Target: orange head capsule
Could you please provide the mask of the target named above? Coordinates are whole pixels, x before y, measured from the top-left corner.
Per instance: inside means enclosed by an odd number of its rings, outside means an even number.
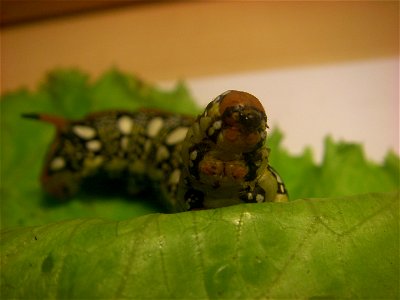
[[[239,151],[246,152],[252,151],[257,146],[262,144],[266,136],[267,120],[265,111],[262,105],[258,99],[249,93],[238,91],[227,92],[220,102],[219,111],[223,125],[222,128],[222,133],[223,139],[219,141],[222,147],[228,149],[238,149]]]

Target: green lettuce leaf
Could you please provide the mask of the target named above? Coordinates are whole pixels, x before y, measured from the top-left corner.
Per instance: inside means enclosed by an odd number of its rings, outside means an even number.
[[[349,195],[372,192],[387,192],[399,189],[400,159],[393,151],[388,152],[382,164],[378,164],[367,160],[363,152],[361,145],[353,143],[343,142],[334,142],[329,136],[325,140],[325,151],[322,163],[318,165],[314,163],[311,150],[307,148],[302,155],[296,156],[291,154],[280,145],[283,137],[282,133],[277,129],[271,136],[268,142],[271,149],[272,149],[270,162],[279,172],[288,187],[290,198],[292,199],[315,197],[332,197]]]
[[[6,230],[2,232],[2,260],[1,299],[16,298],[44,299],[51,298],[85,299],[92,298],[119,299],[123,298],[142,299],[188,299],[192,298],[247,299],[283,298],[287,299],[320,298],[326,299],[345,298],[394,299],[398,297],[399,272],[398,239],[398,193],[386,194],[372,194],[341,198],[296,200],[289,203],[242,205],[213,210],[172,214],[153,214],[119,222],[96,219],[78,219],[50,224],[44,226]]]
[[[399,298],[399,193],[399,157],[390,151],[381,165],[366,159],[360,145],[334,141],[328,137],[325,141],[325,156],[320,166],[314,163],[311,150],[306,149],[302,155],[294,156],[280,146],[284,135],[277,129],[270,134],[271,162],[282,176],[289,190],[291,202],[282,204],[270,203],[236,206],[213,210],[173,214],[159,214],[161,208],[148,199],[128,198],[118,192],[110,195],[89,195],[83,193],[68,202],[61,203],[42,194],[38,180],[43,160],[54,133],[50,125],[20,118],[22,113],[35,112],[57,114],[77,119],[90,112],[114,108],[131,110],[145,106],[189,114],[198,113],[199,109],[183,84],[170,91],[164,91],[114,69],[92,82],[85,73],[74,70],[60,70],[50,73],[36,92],[21,90],[3,96],[0,102],[1,116],[1,168],[0,172],[1,212],[1,298],[159,298]]]

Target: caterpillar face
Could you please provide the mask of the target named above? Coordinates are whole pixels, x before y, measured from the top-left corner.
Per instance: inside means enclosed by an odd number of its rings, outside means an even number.
[[[100,184],[107,186],[107,180],[119,180],[128,192],[135,193],[147,187],[156,190],[168,208],[172,211],[213,208],[246,202],[285,201],[287,197],[286,189],[279,176],[268,164],[269,151],[265,146],[267,119],[264,109],[258,99],[248,93],[236,91],[227,91],[210,102],[203,113],[196,119],[190,117],[154,110],[142,110],[134,112],[118,111],[108,111],[91,114],[82,120],[72,121],[57,117],[45,115],[26,115],[52,124],[57,128],[56,136],[47,156],[41,179],[45,192],[57,198],[68,198],[79,192],[84,183],[100,177],[105,178]]]
[[[231,91],[225,94],[220,101],[219,106],[219,113],[221,117],[222,127],[221,135],[219,137],[217,141],[217,146],[226,151],[249,152],[260,146],[264,141],[266,137],[267,119],[264,109],[258,99],[252,95],[244,92]]]

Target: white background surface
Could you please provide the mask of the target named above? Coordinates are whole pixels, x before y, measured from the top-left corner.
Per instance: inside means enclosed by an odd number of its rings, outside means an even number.
[[[270,128],[279,127],[285,134],[283,143],[291,153],[299,153],[307,146],[311,146],[314,152],[314,157],[319,163],[322,159],[324,138],[329,134],[336,140],[363,143],[368,160],[382,161],[389,148],[399,154],[399,80],[398,76],[399,64],[399,59],[380,59],[339,64],[291,69],[283,69],[223,76],[188,79],[186,81],[194,97],[203,107],[216,96],[228,89],[233,89],[246,91],[254,95],[262,101],[268,115]],[[175,83],[169,82],[160,82],[161,86],[168,87]]]

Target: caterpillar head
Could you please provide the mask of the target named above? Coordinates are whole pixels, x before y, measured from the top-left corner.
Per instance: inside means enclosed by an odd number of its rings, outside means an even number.
[[[221,130],[216,140],[217,147],[223,150],[239,152],[249,152],[261,146],[264,142],[266,137],[267,121],[267,117],[264,108],[258,99],[249,93],[238,91],[228,91],[213,100],[218,103],[218,116],[221,126]]]

